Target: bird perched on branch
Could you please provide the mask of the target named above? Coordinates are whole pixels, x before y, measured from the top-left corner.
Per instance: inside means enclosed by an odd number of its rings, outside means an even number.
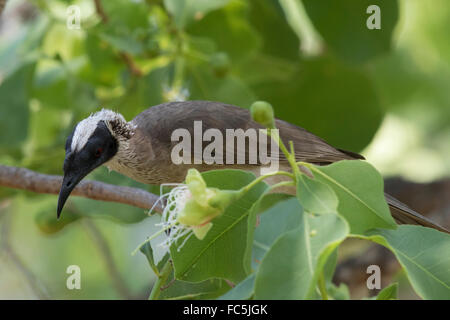
[[[98,167],[104,165],[137,181],[150,184],[178,183],[183,181],[189,168],[193,167],[201,171],[224,168],[244,169],[256,172],[264,165],[259,157],[252,157],[252,151],[260,152],[264,149],[270,147],[270,141],[263,143],[253,150],[249,149],[251,142],[263,142],[259,136],[249,134],[245,136],[248,143],[234,144],[234,136],[227,136],[228,130],[238,130],[245,135],[248,129],[262,129],[261,125],[253,121],[248,110],[223,103],[206,101],[168,102],[152,107],[142,112],[129,122],[119,113],[104,109],[79,122],[66,141],[66,155],[64,163],[64,176],[59,196],[57,212],[59,216],[68,197],[77,184],[89,173]],[[343,160],[364,159],[361,155],[332,147],[320,138],[302,128],[281,120],[276,120],[276,126],[279,130],[279,135],[284,143],[293,142],[296,160],[320,165],[324,165]],[[419,214],[391,196],[385,196],[394,217],[398,222],[425,225],[448,233],[448,231]],[[195,141],[191,143],[183,156],[185,161],[180,162],[180,158],[174,159],[174,149],[180,141],[173,139],[174,135],[179,138],[185,133],[191,136],[202,135],[200,145]],[[203,152],[214,136],[225,136],[225,143],[219,143],[213,151],[207,154]],[[289,170],[289,166],[284,156],[280,155],[275,160],[279,161],[280,170]],[[208,132],[209,139],[204,140]]]

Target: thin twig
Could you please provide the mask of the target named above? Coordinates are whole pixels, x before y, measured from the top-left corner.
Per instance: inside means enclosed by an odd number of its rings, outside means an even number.
[[[122,203],[144,209],[150,209],[160,198],[156,195],[141,189],[131,187],[117,186],[97,181],[88,181],[81,181],[78,186],[72,191],[72,195],[98,200]],[[61,186],[62,180],[61,176],[42,174],[23,168],[0,165],[0,186],[31,191],[37,193],[58,194]],[[162,209],[161,204],[155,206],[154,211],[161,213]]]
[[[109,19],[104,10],[102,5],[101,0],[94,0],[95,8],[96,8],[96,12],[100,17],[103,23],[107,23]]]
[[[6,0],[0,0],[0,16],[3,10],[6,5]]]
[[[127,66],[131,73],[136,76],[139,77],[143,75],[143,73],[134,61],[132,56],[126,52],[122,51],[119,51],[119,55],[120,57],[124,62]],[[94,0],[95,7],[97,15],[101,18],[102,23],[108,23],[109,19],[109,18],[105,11],[101,2],[101,0]]]
[[[143,74],[143,73],[136,64],[133,59],[131,55],[125,52],[119,52],[119,54],[123,61],[125,62],[129,69],[132,74],[138,77],[142,76]]]
[[[0,253],[3,251],[16,270],[22,274],[27,283],[34,293],[39,299],[47,300],[51,298],[50,297],[45,287],[33,273],[25,264],[20,257],[15,251],[9,242],[9,237],[11,225],[11,215],[8,213],[3,213],[0,217],[3,220],[2,223],[0,235],[1,235],[1,240]],[[6,209],[6,207],[1,206],[1,209]]]
[[[114,260],[109,246],[105,238],[100,231],[96,225],[89,219],[83,219],[82,221],[83,225],[91,238],[93,243],[97,248],[105,264],[108,273],[111,279],[116,290],[120,295],[124,299],[134,299],[126,283],[123,279]]]

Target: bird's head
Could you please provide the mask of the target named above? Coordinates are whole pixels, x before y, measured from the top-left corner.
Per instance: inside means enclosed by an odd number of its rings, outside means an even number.
[[[118,151],[120,141],[124,136],[130,132],[130,126],[126,121],[122,115],[109,110],[103,109],[78,123],[71,134],[67,139],[65,148],[66,152],[63,169],[64,171],[64,176],[60,191],[58,202],[57,213],[58,219],[69,195],[79,182],[88,174],[95,169],[113,158]]]

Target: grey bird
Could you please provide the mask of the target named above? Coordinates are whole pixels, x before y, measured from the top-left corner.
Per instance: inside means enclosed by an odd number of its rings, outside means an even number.
[[[223,103],[207,101],[187,101],[185,102],[171,102],[154,106],[142,112],[129,122],[119,113],[104,109],[92,115],[78,123],[66,141],[66,154],[64,162],[64,176],[58,200],[57,214],[59,218],[65,203],[71,192],[84,177],[99,166],[103,165],[137,181],[149,184],[178,183],[183,181],[188,169],[194,167],[201,171],[224,168],[245,169],[257,173],[262,165],[259,161],[255,163],[221,164],[207,159],[192,147],[191,164],[174,164],[172,156],[172,150],[178,142],[172,140],[172,135],[176,129],[186,129],[193,137],[195,134],[194,121],[201,121],[201,128],[204,132],[209,129],[216,129],[226,137],[226,129],[241,129],[245,131],[250,128],[261,129],[261,125],[252,120],[249,110]],[[364,159],[361,155],[333,147],[320,138],[302,128],[277,119],[275,124],[284,143],[293,142],[296,160],[321,165],[329,164],[342,160]],[[399,223],[418,224],[449,233],[449,231],[411,209],[396,199],[386,194],[386,198],[393,216]],[[232,151],[235,155],[243,154],[247,160],[250,156],[249,142],[242,147],[236,144],[231,151],[225,148],[215,151],[214,159],[225,157]],[[279,159],[280,170],[290,170],[286,159],[280,154]],[[202,141],[202,149],[209,143]],[[270,141],[264,146],[269,147]]]

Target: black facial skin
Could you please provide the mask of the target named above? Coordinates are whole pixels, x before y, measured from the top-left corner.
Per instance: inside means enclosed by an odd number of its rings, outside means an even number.
[[[64,176],[58,200],[57,217],[59,218],[64,205],[71,192],[82,179],[89,173],[112,158],[117,153],[118,147],[117,141],[111,134],[106,125],[103,121],[100,121],[97,126],[94,132],[85,145],[81,150],[74,152],[71,149],[71,145],[74,132],[69,136],[66,142],[66,155],[63,168],[64,172]]]

